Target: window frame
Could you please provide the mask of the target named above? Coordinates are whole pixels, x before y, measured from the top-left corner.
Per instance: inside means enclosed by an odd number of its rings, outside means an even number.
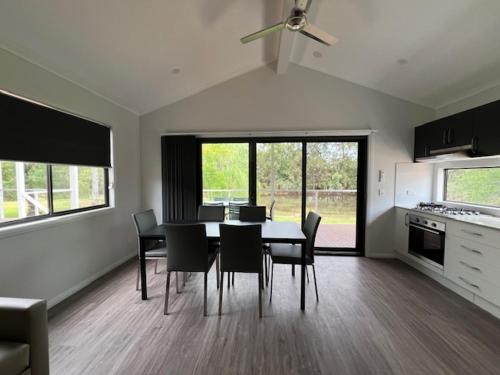
[[[0,228],[10,227],[16,225],[46,220],[51,218],[58,217],[89,211],[110,207],[110,195],[109,172],[109,168],[103,167],[91,167],[104,169],[104,194],[105,202],[102,204],[85,207],[54,212],[53,201],[53,192],[52,169],[53,164],[49,164],[41,163],[46,165],[47,191],[47,196],[49,212],[46,214],[29,217],[15,219],[10,221],[0,222]],[[27,163],[26,161],[22,161],[23,163]]]
[[[472,207],[476,207],[489,209],[496,210],[500,210],[500,205],[498,206],[489,205],[475,202],[466,202],[450,200],[447,199],[448,191],[447,192],[448,182],[448,171],[453,170],[468,170],[491,169],[500,169],[500,166],[472,166],[462,167],[458,166],[456,167],[451,167],[443,168],[443,173],[442,198],[443,202],[452,204],[457,205]]]

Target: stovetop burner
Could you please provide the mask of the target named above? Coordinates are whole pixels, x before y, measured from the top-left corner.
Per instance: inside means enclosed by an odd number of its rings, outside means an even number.
[[[475,210],[469,210],[461,208],[450,207],[443,204],[434,203],[430,202],[421,202],[417,205],[416,209],[423,211],[434,213],[438,213],[448,215],[480,215],[480,212]]]

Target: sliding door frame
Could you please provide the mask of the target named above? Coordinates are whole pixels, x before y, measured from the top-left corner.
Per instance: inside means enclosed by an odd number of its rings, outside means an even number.
[[[199,155],[198,159],[199,165],[199,179],[198,194],[200,205],[202,202],[203,188],[202,153],[202,145],[214,143],[247,143],[249,146],[249,190],[248,195],[250,204],[256,205],[257,195],[257,143],[302,143],[302,178],[301,221],[302,225],[304,224],[306,212],[307,170],[307,143],[336,142],[356,142],[358,145],[358,163],[356,222],[356,248],[342,248],[316,247],[315,250],[320,254],[336,255],[336,254],[360,256],[364,256],[365,250],[366,212],[368,149],[368,136],[318,136],[286,137],[277,136],[275,137],[239,137],[217,138],[203,137],[198,139]]]

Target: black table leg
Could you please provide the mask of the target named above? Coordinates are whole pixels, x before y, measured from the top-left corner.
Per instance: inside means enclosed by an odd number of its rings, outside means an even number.
[[[300,304],[301,306],[301,310],[305,311],[305,282],[306,262],[305,245],[303,242],[301,245],[301,300]]]
[[[145,250],[145,240],[142,238],[140,238],[140,270],[141,284],[141,288],[142,300],[147,300],[147,292],[146,271]]]

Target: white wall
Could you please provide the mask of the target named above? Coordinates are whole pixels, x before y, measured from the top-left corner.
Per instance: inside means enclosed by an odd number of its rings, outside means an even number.
[[[22,59],[0,48],[0,88],[57,107],[76,113],[112,126],[114,147],[115,207],[99,215],[88,215],[78,220],[67,220],[57,225],[49,226],[41,226],[36,230],[6,237],[0,230],[0,296],[12,296],[42,298],[47,299],[52,304],[83,285],[96,276],[127,258],[136,251],[135,232],[131,222],[130,214],[140,208],[139,137],[139,121],[138,116],[80,87]]]
[[[277,75],[268,67],[263,67],[213,87],[202,92],[141,117],[142,202],[144,207],[152,207],[161,218],[161,175],[160,134],[165,132],[206,131],[289,130],[374,129],[379,131],[369,137],[369,171],[367,221],[367,256],[389,256],[392,252],[392,234],[393,228],[392,209],[394,202],[395,162],[411,161],[413,151],[413,127],[434,118],[435,114],[433,110],[401,100],[379,92],[299,66],[292,64],[287,75]],[[385,173],[384,196],[378,196],[377,172],[381,168]]]
[[[440,118],[473,108],[495,101],[500,99],[500,85],[498,85],[473,95],[439,108],[436,111],[436,119]]]

